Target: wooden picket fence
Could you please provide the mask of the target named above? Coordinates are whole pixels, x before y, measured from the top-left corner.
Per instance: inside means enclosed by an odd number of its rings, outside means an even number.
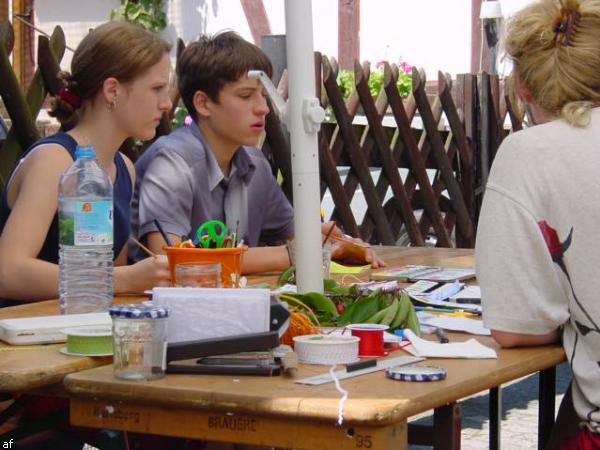
[[[369,242],[389,245],[402,244],[422,246],[432,242],[441,247],[474,247],[479,206],[493,157],[505,135],[522,127],[523,121],[504,92],[498,78],[484,74],[461,74],[454,83],[447,74],[438,73],[437,93],[426,92],[425,72],[413,69],[412,93],[406,98],[401,98],[396,88],[399,68],[385,62],[383,87],[376,99],[371,96],[368,85],[370,63],[355,63],[355,89],[346,101],[336,81],[338,68],[335,60],[316,53],[316,92],[324,107],[330,107],[335,120],[323,124],[318,136],[321,180],[321,198],[329,191],[335,205],[332,216],[346,231]],[[40,36],[38,46],[38,68],[25,94],[18,85],[8,58],[12,48],[10,23],[0,23],[0,92],[12,121],[12,127],[6,140],[0,148],[0,186],[21,152],[40,137],[35,126],[35,121],[46,95],[58,93],[60,85],[57,75],[65,46],[64,34],[58,26],[50,39]],[[282,188],[292,202],[292,173],[289,140],[277,117],[271,113],[266,119],[266,136],[263,151],[272,164],[273,172],[282,176]],[[360,192],[368,206],[362,221],[353,213],[352,200]],[[161,135],[170,131],[169,120],[163,120],[157,134]],[[130,143],[126,143],[123,149],[135,159]],[[504,123],[508,113],[511,126],[506,131]],[[279,90],[287,92],[284,75]],[[178,44],[178,55],[183,48],[181,40]]]

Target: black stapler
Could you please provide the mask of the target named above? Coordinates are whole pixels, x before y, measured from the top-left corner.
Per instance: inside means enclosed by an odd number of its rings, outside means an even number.
[[[285,330],[290,312],[272,296],[270,314],[270,332],[256,333],[174,343],[168,344],[166,373],[203,374],[218,374],[279,375],[282,371],[281,359],[272,355],[272,350],[279,346],[279,337]],[[192,360],[196,360],[184,362],[182,360]]]

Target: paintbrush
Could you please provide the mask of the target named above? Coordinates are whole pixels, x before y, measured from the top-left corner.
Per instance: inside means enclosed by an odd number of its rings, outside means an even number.
[[[327,241],[328,241],[330,237],[332,232],[336,225],[334,221],[325,236],[324,241],[323,239],[322,245],[325,245]]]
[[[149,256],[156,258],[158,257],[158,255],[147,247],[132,236],[128,238],[139,247]]]

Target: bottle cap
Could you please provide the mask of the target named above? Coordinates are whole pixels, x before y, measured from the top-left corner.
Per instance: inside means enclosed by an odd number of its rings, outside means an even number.
[[[91,145],[78,145],[75,151],[75,155],[76,159],[85,158],[94,158],[96,155],[96,153],[93,146]]]
[[[402,381],[438,381],[446,378],[446,371],[443,367],[424,365],[408,365],[406,366],[394,366],[386,369],[386,376],[389,378]]]
[[[136,319],[153,318],[166,318],[169,314],[168,308],[155,305],[150,302],[143,302],[145,303],[133,304],[115,305],[108,310],[111,317]]]

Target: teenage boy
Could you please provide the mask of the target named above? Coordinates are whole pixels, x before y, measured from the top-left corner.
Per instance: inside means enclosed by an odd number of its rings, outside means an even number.
[[[266,158],[255,146],[264,130],[265,117],[269,110],[263,89],[259,81],[247,79],[247,70],[262,70],[270,76],[272,72],[271,62],[261,50],[230,30],[211,37],[203,36],[197,41],[189,44],[179,57],[176,70],[181,97],[194,122],[157,140],[136,162],[137,182],[134,200],[138,202],[138,214],[133,220],[138,236],[153,252],[160,253],[165,242],[153,221],[157,219],[173,242],[179,242],[182,235],[193,233],[204,222],[217,219],[223,222],[251,247],[242,259],[242,272],[247,273],[285,269],[289,264],[289,255],[282,243],[293,237],[293,209],[274,178]],[[364,258],[376,267],[382,263],[369,252]],[[343,249],[338,249],[337,254],[343,256]]]

